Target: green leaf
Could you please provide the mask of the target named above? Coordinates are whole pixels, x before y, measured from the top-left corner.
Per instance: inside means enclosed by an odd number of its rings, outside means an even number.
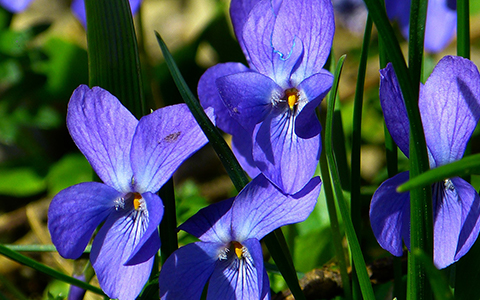
[[[458,176],[460,177],[463,176],[476,174],[480,174],[480,154],[474,154],[476,155],[471,155],[460,160],[432,169],[413,178],[398,187],[397,190],[399,192],[405,192],[419,187],[426,186],[430,185],[436,182],[442,181],[446,179]]]
[[[128,0],[86,0],[85,4],[87,15],[87,40],[88,42],[90,87],[99,86],[107,90],[114,95],[138,118],[142,117],[146,113],[143,101],[143,93],[141,83],[141,76],[138,49],[132,17]]]

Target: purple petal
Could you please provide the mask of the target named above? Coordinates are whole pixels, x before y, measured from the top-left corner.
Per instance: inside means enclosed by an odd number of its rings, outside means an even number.
[[[248,133],[244,128],[240,128],[237,132],[232,135],[232,140],[231,144],[232,150],[237,159],[241,166],[251,179],[252,178],[256,177],[260,172],[255,163],[252,152],[253,147],[252,140],[252,133]]]
[[[255,268],[256,268],[257,276],[258,287],[261,294],[259,299],[270,299],[270,284],[269,280],[268,275],[264,267],[263,258],[262,247],[258,239],[252,238],[242,242],[242,245],[246,247],[253,260]]]
[[[448,5],[449,0],[430,0],[428,3],[425,31],[425,51],[436,53],[444,49],[452,39],[456,31],[457,17],[457,11]]]
[[[265,176],[282,190],[283,192],[291,194],[300,190],[311,178],[314,175],[319,159],[321,147],[320,124],[310,118],[313,122],[312,132],[317,134],[311,137],[309,136],[305,139],[295,134],[295,119],[289,111],[277,116],[270,116],[262,123],[256,126],[255,141],[253,148],[253,157],[257,166]]]
[[[146,116],[142,117],[135,133],[131,155],[132,167],[134,175],[134,182],[135,190],[141,193],[146,191],[155,192],[169,179],[180,165],[184,161],[204,145],[207,143],[207,139],[191,114],[186,104],[180,104],[161,108]]]
[[[157,252],[160,247],[160,239],[157,228],[159,226],[163,216],[164,210],[163,204],[159,196],[148,192],[141,195],[145,202],[148,213],[148,226],[143,233],[135,248],[126,263],[128,265],[132,265],[142,263],[157,253]]]
[[[77,286],[73,285],[70,285],[69,291],[68,294],[68,300],[83,300],[86,293],[86,290]],[[79,275],[73,275],[74,278],[82,281],[87,282],[84,274],[83,273]]]
[[[210,280],[207,295],[207,300],[220,299],[261,299],[263,290],[263,260],[261,246],[258,240],[254,239],[248,239],[243,245],[247,250],[241,258],[237,258],[235,254],[231,254],[227,259],[219,260],[216,265]]]
[[[29,5],[32,0],[0,0],[0,6],[4,7],[7,10],[13,13],[19,13],[25,10]]]
[[[266,76],[255,72],[243,72],[218,78],[216,82],[218,89],[224,103],[233,118],[234,118],[248,131],[252,130],[255,125],[263,120],[271,112],[273,99],[280,99],[283,95],[283,90],[272,80]]]
[[[306,139],[320,134],[321,128],[320,124],[316,116],[316,108],[327,94],[333,83],[333,77],[327,70],[321,70],[321,72],[313,75],[301,82],[298,88],[300,92],[300,99],[306,99],[305,103],[299,103],[298,106],[299,111],[300,111],[295,119],[295,133],[299,136]]]
[[[320,72],[325,63],[328,56],[332,45],[335,26],[334,21],[333,6],[330,0],[299,0],[295,1],[283,1],[277,16],[272,38],[272,43],[276,50],[282,53],[288,53],[298,38],[303,45],[303,59],[292,77],[293,84],[295,85],[302,81],[303,79]]]
[[[316,177],[310,180],[306,186],[301,191],[294,195],[288,195],[284,194],[269,182],[263,175],[259,175],[243,189],[235,199],[232,209],[232,229],[234,239],[240,242],[252,238],[260,239],[272,231],[284,225],[300,222],[306,219],[313,209],[315,205],[320,192],[321,184],[320,178]]]
[[[244,48],[245,46],[246,56],[249,60],[250,67],[256,70],[260,73],[273,79],[275,78],[274,67],[273,63],[274,49],[272,43],[272,37],[275,20],[274,8],[272,6],[272,1],[268,0],[261,0],[250,13],[247,20],[244,25],[242,34]],[[283,53],[290,53],[287,51]]]
[[[223,243],[224,244],[231,241],[231,235],[230,230],[231,218],[230,209],[234,199],[231,198],[217,203],[212,204],[200,210],[194,215],[181,225],[179,226],[179,230],[183,230],[195,236],[201,240],[207,242]]]
[[[86,13],[84,0],[73,0],[71,7],[72,12],[74,15],[80,22],[84,27],[85,28],[87,28]],[[138,10],[140,6],[140,5],[143,0],[129,0],[131,10],[134,15]]]
[[[235,34],[240,45],[248,61],[249,61],[248,53],[245,48],[243,40],[243,29],[244,25],[247,20],[249,14],[253,8],[260,0],[232,0],[230,4],[230,14]]]
[[[409,197],[409,193],[397,193],[396,188],[401,184],[405,182],[409,179],[409,172],[403,172],[383,182],[373,195],[370,207],[370,221],[373,232],[380,246],[395,256],[402,256],[402,236],[407,246],[409,246],[410,202]]]
[[[444,268],[455,262],[463,256],[471,247],[477,238],[480,228],[479,215],[480,217],[480,198],[478,194],[472,186],[461,178],[456,177],[433,185],[433,197],[434,203],[433,207],[434,221],[434,263],[439,268]]]
[[[386,125],[393,139],[402,152],[408,157],[409,155],[409,122],[403,97],[394,69],[390,62],[385,69],[380,70],[380,102],[384,116]]]
[[[144,239],[145,233],[149,233],[154,217],[149,209],[158,209],[158,205],[152,205],[155,207],[140,207],[137,211],[134,207],[133,200],[131,196],[130,198],[126,199],[124,205],[117,208],[107,219],[105,223],[99,231],[93,242],[92,249],[90,256],[92,264],[102,289],[110,298],[133,299],[139,294],[147,281],[153,265],[154,258],[154,254],[159,248],[159,244],[147,234],[148,238]],[[148,196],[144,198],[146,206],[152,203],[153,197]],[[135,256],[134,251],[147,255],[142,258]],[[132,265],[127,263],[129,259],[133,261],[142,263]],[[143,242],[144,246],[139,246]]]
[[[118,191],[104,184],[95,182],[87,182],[78,184],[63,190],[54,197],[50,205],[48,213],[48,226],[52,240],[58,251],[64,258],[76,259],[82,254],[96,228],[100,225],[114,209],[114,201],[122,196]]]
[[[459,57],[445,56],[437,65],[421,91],[419,105],[427,145],[435,161],[435,166],[443,165],[459,159],[463,156],[467,144],[476,126],[480,117],[480,75],[475,65],[469,60]]]
[[[221,244],[215,243],[196,242],[185,246],[177,250],[167,259],[160,272],[159,279],[160,296],[162,300],[191,299],[200,299],[204,287],[207,281],[210,277],[214,269],[219,249],[225,246]]]
[[[67,116],[67,126],[74,142],[87,159],[100,178],[108,185],[113,187],[117,190],[125,193],[131,191],[130,183],[133,175],[130,162],[130,149],[134,132],[138,122],[132,114],[112,95],[107,91],[98,87],[90,89],[85,85],[81,85],[74,92],[69,102]]]
[[[404,38],[408,39],[409,33],[409,20],[411,0],[402,1],[394,0],[385,0],[385,4],[388,17],[392,20],[397,20],[399,24],[400,29],[404,37]]]
[[[199,81],[197,90],[201,105],[205,108],[214,107],[216,123],[219,128],[225,132],[232,134],[241,128],[241,126],[236,120],[232,118],[222,99],[217,89],[216,80],[221,77],[238,73],[250,71],[250,69],[239,63],[226,63],[222,64],[218,64],[208,69],[202,76]]]

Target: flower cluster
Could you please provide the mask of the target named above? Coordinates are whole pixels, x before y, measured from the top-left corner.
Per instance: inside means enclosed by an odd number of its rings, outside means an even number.
[[[460,159],[463,155],[468,141],[480,118],[480,75],[475,65],[469,60],[458,57],[447,56],[440,61],[425,84],[420,87],[419,108],[424,129],[430,165],[431,169]],[[434,263],[439,268],[443,268],[455,262],[469,250],[477,238],[480,231],[480,197],[473,187],[461,178],[453,177],[432,185],[434,228]],[[410,243],[410,208],[409,193],[397,193],[395,188],[408,180],[408,172],[403,172],[385,181],[373,195],[370,208],[370,220],[373,231],[380,245],[394,255],[398,256],[402,255],[402,238],[408,248]],[[397,145],[408,158],[409,151],[409,122],[404,102],[393,67],[390,63],[385,69],[381,70],[380,99],[387,127]]]

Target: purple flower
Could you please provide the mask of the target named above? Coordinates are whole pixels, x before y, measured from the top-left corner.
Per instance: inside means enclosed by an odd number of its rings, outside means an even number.
[[[460,159],[480,117],[480,75],[475,65],[470,61],[460,57],[446,56],[437,65],[427,81],[420,89],[419,105],[431,169]],[[457,261],[468,251],[477,238],[480,228],[480,197],[469,183],[458,177],[453,177],[432,185],[434,233],[434,263],[439,268],[443,268]],[[380,245],[395,256],[402,256],[402,239],[409,248],[410,242],[410,193],[397,193],[396,188],[409,179],[408,172],[403,172],[385,181],[374,193],[370,208],[370,222],[376,238]],[[385,69],[381,70],[380,99],[386,124],[394,140],[403,153],[408,156],[409,146],[409,122],[399,85],[393,69],[390,63]]]
[[[434,53],[439,52],[445,48],[451,40],[456,30],[457,15],[456,6],[456,0],[429,0],[428,3],[426,24],[425,31],[425,39],[424,46],[426,51]],[[385,0],[385,3],[388,16],[391,20],[397,20],[402,33],[407,40],[409,36],[409,30],[410,0]]]
[[[32,0],[0,0],[0,6],[4,7],[7,10],[13,13],[19,13],[27,9],[27,8]]]
[[[71,3],[71,8],[74,15],[82,24],[85,28],[87,28],[86,23],[86,13],[84,0],[73,0],[72,5]],[[129,0],[130,6],[133,15],[137,12],[140,7],[140,5],[143,0]]]
[[[204,107],[214,107],[219,128],[232,135],[232,148],[243,167],[252,178],[260,172],[286,193],[296,193],[313,177],[321,150],[320,131],[321,127],[314,111],[332,85],[333,79],[332,75],[322,68],[330,52],[334,30],[333,6],[330,0],[285,0],[281,1],[261,0],[232,0],[230,10],[231,16],[236,36],[249,64],[250,68],[238,63],[229,63],[219,64],[207,70],[200,80],[198,87],[199,98]]]
[[[93,242],[90,258],[101,287],[110,298],[133,299],[138,295],[150,275],[154,257],[160,246],[160,240],[157,229],[163,214],[163,205],[161,199],[155,193],[169,179],[180,164],[195,151],[208,142],[184,103],[157,110],[138,121],[113,95],[98,87],[91,89],[83,84],[74,91],[68,106],[67,126],[74,141],[104,183],[94,182],[81,183],[61,191],[52,200],[48,214],[48,225],[54,245],[63,257],[74,259],[81,255],[97,227],[104,221]]]
[[[161,299],[200,299],[205,284],[209,281],[206,299],[269,299],[269,281],[263,263],[262,249],[259,240],[272,231],[281,226],[298,222],[305,220],[313,209],[320,191],[321,183],[319,177],[314,178],[298,193],[292,196],[284,194],[270,183],[263,175],[259,175],[243,189],[235,199],[232,198],[209,206],[201,210],[183,224],[179,228],[199,238],[201,241],[181,247],[170,256],[162,268],[159,276],[160,294]]]

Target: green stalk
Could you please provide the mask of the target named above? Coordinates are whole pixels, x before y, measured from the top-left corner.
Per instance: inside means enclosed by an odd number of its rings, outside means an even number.
[[[49,267],[30,258],[13,251],[2,245],[0,245],[0,254],[6,257],[19,263],[27,266],[61,281],[77,286],[83,289],[88,290],[95,293],[100,295],[104,295],[103,291],[99,288],[72,277],[64,274]]]
[[[421,75],[421,71],[423,54],[424,34],[427,6],[427,0],[412,0],[410,18],[409,51],[409,68],[411,79],[413,86],[414,98],[405,101],[410,122],[410,177],[415,177],[429,169],[429,162],[426,150],[425,140],[419,116],[418,104],[419,86]],[[429,185],[410,191],[410,213],[411,217],[410,228],[410,247],[411,251],[415,251],[420,250],[433,260],[433,221],[432,210],[431,189]],[[408,275],[407,299],[414,300],[427,300],[432,298],[431,290],[426,277],[426,267],[423,261],[410,253],[408,264],[409,268]]]
[[[330,176],[330,172],[325,152],[323,150],[320,157],[320,165],[323,189],[324,189],[327,206],[330,222],[330,227],[332,231],[332,240],[339,266],[343,286],[344,294],[347,299],[352,299],[352,290],[348,273],[344,249],[342,243],[342,235],[340,231],[340,227],[337,215],[334,196]]]
[[[176,214],[176,208],[174,192],[174,187],[173,178],[170,178],[160,190],[158,193],[164,205],[164,214],[160,226],[160,234],[162,243],[161,246],[161,253],[162,265],[166,260],[174,251],[178,249],[177,225]]]
[[[469,0],[457,0],[457,55],[470,59],[470,35]]]
[[[360,59],[357,76],[356,90],[354,100],[352,144],[351,163],[351,199],[350,203],[351,207],[351,216],[353,225],[357,235],[360,240],[361,228],[361,198],[360,185],[361,177],[360,173],[361,165],[361,131],[362,119],[363,97],[367,62],[368,58],[368,49],[371,36],[372,26],[373,26],[371,18],[368,15],[366,23]],[[353,299],[361,299],[361,292],[359,289],[358,279],[355,272],[352,272],[352,281]],[[355,269],[355,264],[352,262],[352,268]]]
[[[334,155],[332,141],[332,135],[333,115],[338,84],[339,79],[345,57],[345,55],[340,58],[336,69],[333,87],[330,93],[328,104],[325,134],[325,148],[328,164],[331,174],[336,199],[344,222],[347,239],[353,258],[356,268],[355,270],[358,277],[361,290],[364,299],[369,300],[375,299],[372,287],[370,282],[362,252],[353,225],[347,205],[343,196],[343,193]]]

